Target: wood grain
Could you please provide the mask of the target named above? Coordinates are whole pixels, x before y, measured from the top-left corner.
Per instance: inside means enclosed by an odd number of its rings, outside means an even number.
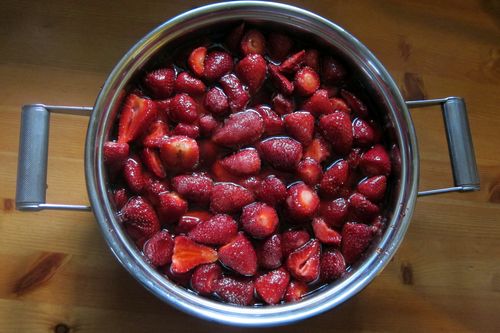
[[[408,98],[432,98],[456,95],[466,99],[483,190],[473,193],[419,198],[412,222],[403,243],[388,267],[361,293],[330,312],[294,325],[259,331],[302,332],[307,331],[330,332],[418,332],[422,331],[473,332],[496,332],[500,330],[500,156],[500,4],[494,0],[336,1],[289,1],[294,4],[316,12],[341,25],[365,43],[386,66]],[[92,105],[102,83],[113,66],[127,49],[144,34],[171,16],[209,1],[123,1],[119,2],[59,0],[41,2],[5,0],[0,3],[0,233],[0,332],[143,332],[147,331],[198,332],[214,331],[243,332],[252,330],[216,325],[188,316],[157,300],[126,273],[109,251],[91,214],[70,212],[19,213],[14,208],[20,105],[34,102],[65,105]],[[52,202],[87,203],[82,158],[87,119],[83,117],[54,115],[51,120],[48,200]],[[441,116],[437,109],[412,109],[421,153],[421,189],[445,186],[452,182]]]

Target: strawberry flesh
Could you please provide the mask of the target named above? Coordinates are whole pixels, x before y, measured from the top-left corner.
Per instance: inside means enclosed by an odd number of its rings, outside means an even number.
[[[149,99],[142,98],[134,94],[129,94],[121,111],[118,127],[118,143],[129,143],[137,138],[140,134],[144,132],[155,119],[157,116],[157,109],[155,103]]]
[[[289,255],[286,261],[286,266],[288,270],[295,279],[308,283],[315,281],[318,277],[320,272],[320,251],[321,247],[319,241],[314,238],[307,243],[294,251]]]
[[[217,251],[209,247],[197,243],[184,236],[176,236],[174,244],[171,269],[173,273],[180,274],[186,273],[192,269],[200,265],[215,262],[218,258]]]

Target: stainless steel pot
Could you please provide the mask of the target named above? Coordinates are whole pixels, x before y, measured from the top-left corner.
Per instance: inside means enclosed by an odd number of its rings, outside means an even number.
[[[124,56],[113,70],[104,84],[93,108],[49,106],[39,104],[23,106],[22,114],[16,200],[17,210],[62,209],[91,210],[87,205],[46,204],[45,199],[49,116],[51,112],[85,114],[90,116],[86,140],[85,161],[86,182],[92,209],[110,248],[119,261],[138,281],[159,298],[188,313],[212,321],[241,326],[270,326],[290,323],[313,316],[333,308],[361,291],[387,264],[401,243],[411,218],[417,195],[427,195],[453,191],[479,190],[479,180],[464,101],[457,97],[420,101],[404,101],[398,88],[388,72],[367,48],[342,28],[319,16],[304,10],[284,4],[252,1],[243,1],[214,4],[194,9],[165,22],[139,41]],[[217,29],[222,29],[241,20],[271,26],[276,25],[327,46],[355,70],[365,91],[369,91],[371,101],[377,109],[383,110],[388,132],[399,149],[401,162],[400,172],[392,186],[386,231],[371,246],[363,260],[356,265],[340,280],[296,303],[262,307],[242,307],[225,304],[201,297],[172,283],[147,263],[120,226],[111,203],[102,150],[130,81],[157,52],[168,44],[172,45],[187,36],[192,37]],[[408,108],[420,107],[441,104],[455,183],[453,187],[417,193],[419,174],[419,157],[416,136]]]

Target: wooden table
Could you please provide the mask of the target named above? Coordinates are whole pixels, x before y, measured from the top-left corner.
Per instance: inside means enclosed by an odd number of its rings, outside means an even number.
[[[364,291],[335,310],[303,322],[274,330],[286,332],[375,331],[500,331],[500,325],[500,17],[500,3],[494,0],[472,1],[374,1],[292,1],[338,23],[364,42],[388,68],[408,99],[462,96],[466,98],[482,184],[481,192],[419,198],[412,222],[404,241],[391,263]],[[27,1],[5,0],[0,3],[0,291],[0,332],[204,332],[209,331],[240,332],[248,330],[211,324],[184,314],[157,300],[124,271],[105,244],[92,213],[46,211],[37,213],[17,213],[14,205],[20,110],[20,105],[35,102],[65,105],[92,105],[102,83],[113,66],[134,42],[163,21],[188,9],[202,5],[205,1]],[[51,120],[48,201],[59,203],[87,203],[82,158],[87,119],[83,117],[54,115]],[[418,134],[421,156],[421,188],[446,186],[452,181],[440,112],[436,109],[412,111]]]

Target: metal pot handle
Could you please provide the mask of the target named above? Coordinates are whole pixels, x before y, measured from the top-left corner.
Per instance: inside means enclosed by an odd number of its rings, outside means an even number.
[[[408,108],[424,107],[437,105],[441,105],[447,139],[451,165],[453,174],[454,186],[452,187],[422,191],[418,192],[418,196],[424,196],[457,191],[463,192],[468,191],[475,191],[480,189],[480,183],[469,124],[465,103],[463,98],[457,97],[446,97],[448,98],[426,100],[406,101]]]
[[[92,107],[58,106],[49,106],[41,104],[31,104],[22,107],[18,164],[16,187],[16,209],[23,211],[37,211],[45,209],[70,210],[89,211],[91,208],[87,205],[55,204],[46,204],[48,142],[49,136],[49,121],[51,112],[58,113],[80,115],[89,115],[93,109]]]

